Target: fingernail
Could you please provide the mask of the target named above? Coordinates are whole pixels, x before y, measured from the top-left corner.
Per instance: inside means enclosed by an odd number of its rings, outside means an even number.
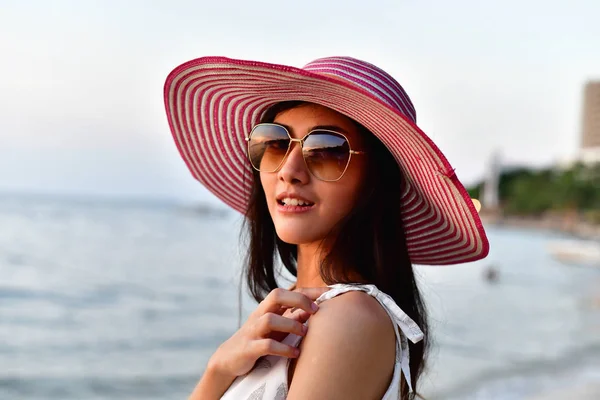
[[[306,325],[302,325],[302,333],[305,334],[307,333],[307,327]]]
[[[295,348],[294,351],[294,355],[297,356],[299,355],[300,351],[298,348]]]
[[[315,312],[317,311],[319,307],[318,306],[314,301],[311,305],[311,309]]]

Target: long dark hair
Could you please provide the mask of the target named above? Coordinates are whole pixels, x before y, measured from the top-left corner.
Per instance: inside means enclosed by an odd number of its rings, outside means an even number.
[[[364,139],[368,153],[368,169],[365,187],[352,212],[340,221],[326,240],[331,245],[320,266],[320,275],[325,283],[368,283],[373,284],[392,297],[395,301],[424,331],[424,340],[416,344],[409,343],[412,385],[416,393],[418,378],[423,370],[429,342],[426,309],[416,282],[407,246],[400,206],[404,177],[394,157],[374,135],[361,125],[355,122]],[[244,224],[249,244],[244,272],[249,290],[256,301],[261,302],[270,291],[278,287],[276,265],[276,254],[286,269],[293,275],[297,276],[297,247],[279,240],[269,212],[258,172],[254,171],[252,190]],[[306,103],[295,101],[290,101],[277,104],[267,109],[260,122],[272,122],[278,114]],[[402,388],[402,400],[414,399],[415,393],[409,394],[405,383]],[[357,275],[362,278],[362,282],[357,282],[348,278]]]

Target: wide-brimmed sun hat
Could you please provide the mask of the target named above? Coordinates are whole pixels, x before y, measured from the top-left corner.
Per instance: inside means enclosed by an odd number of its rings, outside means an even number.
[[[318,59],[301,68],[221,57],[203,57],[182,64],[170,73],[164,86],[164,98],[168,120],[176,144],[192,175],[220,199],[239,212],[245,213],[253,182],[252,167],[248,159],[246,137],[271,105],[284,101],[304,101],[328,107],[355,120],[375,135],[392,153],[406,178],[401,207],[409,254],[413,263],[431,265],[454,264],[482,259],[488,254],[489,244],[481,221],[470,197],[456,175],[455,171],[440,150],[416,124],[416,112],[410,99],[398,82],[383,70],[369,63],[349,57],[330,57]]]

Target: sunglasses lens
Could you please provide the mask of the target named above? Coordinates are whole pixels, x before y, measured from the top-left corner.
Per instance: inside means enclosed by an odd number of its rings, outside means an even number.
[[[251,132],[248,147],[249,159],[253,166],[258,170],[264,172],[273,172],[277,170],[285,157],[289,147],[290,143],[289,137],[286,130],[282,126],[265,124],[261,124],[256,126]]]
[[[344,136],[332,132],[322,131],[313,131],[306,139],[303,148],[303,153],[307,166],[313,175],[322,180],[329,181],[334,181],[340,179],[349,163],[350,151],[349,143]]]

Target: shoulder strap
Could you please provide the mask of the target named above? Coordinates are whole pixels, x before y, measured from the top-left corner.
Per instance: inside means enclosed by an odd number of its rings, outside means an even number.
[[[409,360],[409,349],[407,339],[414,343],[416,343],[423,339],[423,333],[419,327],[395,302],[390,296],[382,292],[374,285],[335,284],[328,286],[332,289],[321,295],[316,301],[317,304],[349,291],[361,291],[366,293],[377,299],[386,311],[394,323],[394,328],[396,336],[396,364],[401,370],[405,377],[409,389],[412,393],[412,387]],[[399,332],[398,327],[402,333]]]

